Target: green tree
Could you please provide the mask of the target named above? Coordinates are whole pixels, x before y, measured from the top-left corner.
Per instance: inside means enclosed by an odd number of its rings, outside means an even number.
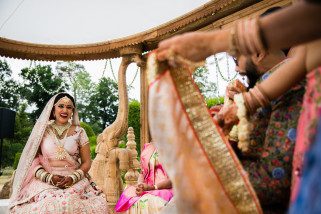
[[[19,88],[20,88],[18,84],[12,77],[12,72],[8,64],[5,59],[4,61],[0,60],[0,107],[4,107],[12,109],[17,110],[19,105]]]
[[[28,114],[26,112],[26,104],[22,104],[19,108],[18,112],[16,114],[15,123],[14,134],[14,138],[9,140],[10,139],[6,139],[4,140],[3,151],[3,158],[4,166],[8,166],[14,164],[14,160],[16,153],[21,153],[28,139],[33,127],[33,124],[29,118]]]
[[[206,99],[206,103],[208,108],[213,107],[211,106],[219,105],[224,103],[224,97],[214,97],[216,98],[212,98]]]
[[[57,70],[66,76],[69,83],[70,83],[72,94],[75,100],[79,115],[80,120],[88,122],[92,122],[85,115],[90,102],[90,98],[95,88],[95,84],[92,81],[90,75],[85,69],[83,65],[75,63],[76,62],[58,62],[56,67],[56,71]]]
[[[85,117],[86,121],[90,121],[99,124],[101,131],[107,126],[111,124],[115,120],[118,108],[118,92],[117,83],[112,80],[112,79],[103,77],[105,78],[101,78],[93,93],[90,98],[90,102],[87,109],[86,108]]]
[[[209,81],[209,70],[205,67],[200,67],[193,73],[193,77],[195,82],[199,88],[199,89],[205,98],[215,97],[217,95],[215,95],[218,89],[215,83]]]
[[[128,123],[128,127],[133,127],[134,129],[136,146],[137,151],[140,153],[140,103],[136,100],[132,100],[129,104],[129,108]]]
[[[39,116],[46,104],[53,95],[59,92],[62,92],[68,89],[68,85],[64,82],[59,73],[53,71],[50,65],[37,65],[36,67],[29,69],[30,68],[25,68],[21,70],[21,77],[24,79],[22,93],[23,98],[27,100],[29,105],[36,105],[36,109],[31,114],[31,118],[35,121]]]

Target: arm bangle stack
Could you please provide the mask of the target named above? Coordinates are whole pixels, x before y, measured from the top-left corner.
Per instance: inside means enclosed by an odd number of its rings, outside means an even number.
[[[53,174],[50,173],[46,171],[45,170],[42,166],[39,166],[36,171],[35,173],[35,177],[45,183],[52,184],[53,184],[52,181]]]
[[[261,53],[265,53],[267,48],[265,44],[265,43],[260,25],[260,21],[258,17],[253,19],[246,19],[239,21],[236,22],[232,28],[230,32],[229,46],[229,50],[228,53],[236,58],[239,54],[248,55]]]
[[[74,184],[83,179],[84,178],[84,174],[83,170],[79,169],[73,172],[73,173],[68,176],[71,177],[73,181],[73,185]]]

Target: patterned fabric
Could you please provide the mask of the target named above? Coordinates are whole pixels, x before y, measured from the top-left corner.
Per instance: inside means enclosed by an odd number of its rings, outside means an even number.
[[[162,70],[161,64],[157,63],[155,54],[150,53],[147,63],[147,73],[150,81],[149,88],[149,122],[152,138],[155,139],[158,151],[175,188],[175,194],[176,200],[174,205],[176,213],[262,213],[262,211],[254,190],[241,164],[235,155],[219,127],[212,119],[201,94],[191,78],[192,69],[188,69],[190,65],[177,66],[166,71]]]
[[[303,172],[302,179],[298,196],[295,202],[291,207],[289,213],[292,214],[299,214],[303,213],[308,214],[321,213],[321,183],[320,181],[321,169],[321,121],[320,118],[318,124],[318,129],[315,142],[305,156],[304,167]]]
[[[316,131],[321,113],[321,67],[320,67],[308,73],[307,78],[307,88],[304,97],[303,107],[298,126],[297,142],[295,147],[293,163],[293,177],[292,184],[291,201],[295,200],[300,183],[301,175],[302,174],[303,160],[305,153],[309,148],[311,144],[315,139]]]
[[[158,213],[166,204],[173,197],[173,193],[172,189],[164,189],[158,190],[144,191],[141,196],[136,196],[136,186],[128,186],[122,194],[115,207],[116,212],[122,212],[130,214],[149,213]],[[159,161],[158,153],[153,145],[154,144],[145,144],[144,149],[141,154],[141,168],[142,172],[143,182],[151,186],[152,186],[169,178],[167,175]]]
[[[14,206],[10,211],[12,213],[51,213],[55,214],[80,213],[107,213],[107,207],[106,200],[100,191],[94,190],[91,186],[89,180],[85,178],[69,188],[64,190],[46,183],[44,183],[34,177],[33,177],[31,181],[21,192],[18,205]],[[48,172],[59,175],[67,176],[80,166],[78,160],[80,156],[79,151],[80,147],[88,143],[88,138],[83,128],[77,126],[73,135],[67,137],[64,146],[69,155],[63,160],[57,160],[54,153],[56,146],[54,142],[55,138],[50,133],[47,128],[40,146],[42,155],[38,155],[35,160],[40,159],[44,159],[48,161],[39,161]]]
[[[65,214],[69,213],[70,214],[84,213],[89,214],[99,213],[103,214],[107,213],[107,209],[106,200],[98,194],[101,192],[94,190],[91,186],[87,178],[85,178],[73,186],[64,190],[62,189],[54,188],[48,184],[42,182],[38,180],[33,181],[28,188],[29,195],[33,192],[39,192],[38,189],[47,189],[30,198],[28,202],[26,203],[15,206],[9,213],[22,214],[38,214],[40,213]]]
[[[35,157],[37,153],[48,123],[49,119],[54,103],[56,96],[60,94],[58,93],[51,98],[46,105],[41,114],[37,120],[35,126],[34,126],[26,144],[21,155],[15,174],[13,185],[13,191],[10,200],[9,208],[14,206],[19,203],[19,199],[21,194],[21,192],[34,176],[33,168],[35,167],[35,161]],[[73,117],[72,120],[72,124],[76,126],[80,125],[78,113],[77,109],[74,109]]]
[[[294,87],[281,97],[271,102],[271,107],[258,110],[256,114],[252,117],[252,121],[255,126],[254,130],[251,135],[252,155],[245,157],[241,157],[242,164],[247,171],[265,212],[279,213],[284,213],[287,208],[290,194],[292,159],[295,142],[296,130],[298,120],[302,106],[303,95],[305,90],[305,81]],[[271,73],[271,71],[262,75],[262,79],[266,79]]]

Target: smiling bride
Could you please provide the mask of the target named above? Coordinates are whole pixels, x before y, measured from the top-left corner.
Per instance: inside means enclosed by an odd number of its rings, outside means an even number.
[[[101,192],[91,185],[87,173],[91,166],[89,141],[84,129],[80,127],[78,114],[73,97],[66,93],[59,93],[50,99],[36,123],[21,156],[15,176],[13,186],[13,192],[10,203],[10,213],[108,213],[106,200]]]

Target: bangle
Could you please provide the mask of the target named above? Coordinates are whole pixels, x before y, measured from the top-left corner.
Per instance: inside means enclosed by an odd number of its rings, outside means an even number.
[[[156,184],[154,186],[155,191],[156,190],[158,190],[158,188]]]

